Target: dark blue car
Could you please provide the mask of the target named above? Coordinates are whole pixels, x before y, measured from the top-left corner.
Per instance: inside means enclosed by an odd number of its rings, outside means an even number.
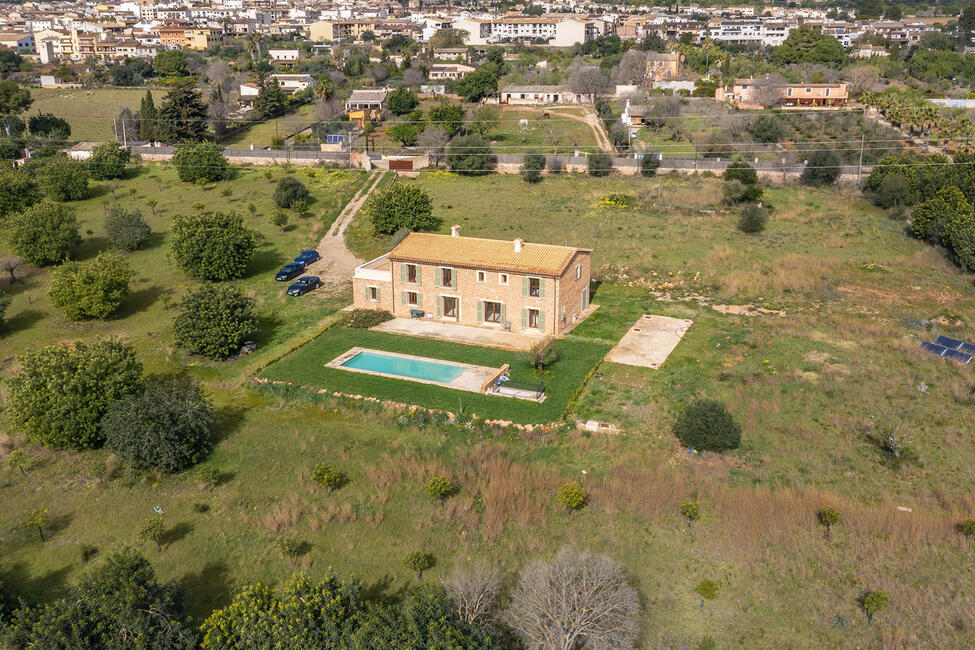
[[[301,274],[305,268],[304,264],[292,262],[283,266],[277,273],[275,277],[275,281],[287,281],[292,279]]]
[[[307,266],[319,260],[320,256],[317,250],[304,250],[294,259],[294,263],[299,263]]]
[[[321,286],[321,282],[318,276],[304,276],[299,279],[289,286],[287,290],[287,294],[295,297],[300,296]]]

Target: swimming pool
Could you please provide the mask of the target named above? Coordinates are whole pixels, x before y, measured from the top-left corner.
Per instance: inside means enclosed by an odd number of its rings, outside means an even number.
[[[440,362],[433,360],[387,354],[364,350],[340,364],[342,368],[353,369],[403,377],[439,383],[448,384],[460,377],[468,368],[467,366]]]

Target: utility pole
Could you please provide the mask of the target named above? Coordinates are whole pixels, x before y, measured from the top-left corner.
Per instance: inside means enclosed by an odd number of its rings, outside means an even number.
[[[127,149],[127,139],[125,125],[125,121],[124,116],[121,120],[122,131],[123,137],[123,147]]]
[[[859,155],[858,170],[858,176],[857,174],[858,182],[858,187],[861,182],[862,172],[862,168],[864,145],[864,140],[865,134],[863,131],[861,134],[861,143]]]

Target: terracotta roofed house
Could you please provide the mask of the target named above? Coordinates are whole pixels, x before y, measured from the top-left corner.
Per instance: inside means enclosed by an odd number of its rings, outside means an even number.
[[[558,336],[583,317],[589,304],[591,250],[575,247],[469,237],[460,237],[458,226],[453,226],[451,235],[412,232],[390,252],[358,267],[353,277],[354,307],[362,309],[385,310],[400,318],[424,318],[440,322]]]

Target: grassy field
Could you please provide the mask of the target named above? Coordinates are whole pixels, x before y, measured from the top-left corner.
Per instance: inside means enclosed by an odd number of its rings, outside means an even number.
[[[285,138],[306,129],[315,122],[314,113],[315,108],[313,104],[305,104],[298,107],[295,111],[257,124],[237,132],[222,140],[220,143],[228,147],[247,148],[251,145],[258,149],[270,146],[273,138],[278,137]]]
[[[591,128],[587,123],[561,115],[549,114],[554,111],[571,115],[584,116],[584,110],[570,107],[540,108],[534,107],[502,106],[500,113],[500,121],[497,129],[487,135],[496,153],[513,153],[522,154],[528,151],[535,151],[548,154],[556,153],[570,154],[577,150],[586,151],[599,151],[597,143]]]
[[[173,182],[171,170],[150,165],[116,192],[138,204],[157,192],[168,214],[195,201],[263,204],[252,224],[268,236],[267,257],[243,283],[258,297],[264,317],[276,322],[259,352],[239,362],[202,365],[170,348],[168,304],[189,284],[165,262],[165,246],[134,254],[143,286],[174,292],[109,322],[76,326],[52,315],[45,298],[46,272],[13,287],[12,325],[0,342],[7,376],[23,346],[117,332],[133,343],[151,371],[186,369],[204,380],[219,409],[218,446],[203,467],[218,467],[225,479],[214,489],[203,488],[197,469],[175,476],[128,472],[104,450],[79,454],[31,448],[28,475],[0,468],[0,567],[3,583],[32,598],[51,598],[82,569],[85,544],[106,552],[136,543],[136,531],[156,504],[166,512],[165,550],[143,549],[163,577],[182,581],[194,617],[227,602],[233,586],[252,582],[279,583],[294,570],[354,572],[378,593],[394,593],[413,578],[400,559],[414,549],[434,553],[437,564],[423,579],[434,583],[458,564],[486,557],[512,576],[527,558],[544,557],[566,542],[611,554],[623,563],[644,601],[642,648],[692,647],[707,634],[722,648],[918,647],[967,648],[975,644],[972,549],[953,526],[974,514],[973,381],[969,370],[920,354],[917,343],[941,333],[975,340],[975,301],[971,281],[936,250],[906,237],[897,223],[852,193],[774,185],[764,197],[775,209],[766,233],[749,237],[735,230],[736,213],[719,205],[720,181],[710,178],[600,179],[558,176],[531,187],[515,176],[468,179],[445,175],[420,177],[445,227],[460,222],[463,234],[594,247],[595,314],[574,331],[569,361],[582,367],[596,340],[615,341],[641,313],[694,318],[694,324],[663,368],[654,371],[601,362],[575,413],[622,424],[624,435],[602,436],[580,432],[520,436],[476,427],[418,425],[320,395],[246,388],[254,371],[312,332],[341,302],[340,295],[288,302],[266,274],[292,249],[314,240],[341,202],[362,181],[350,179],[344,189],[315,187],[314,218],[283,234],[271,228],[266,212],[272,187],[259,170],[241,170],[230,197]],[[333,329],[264,372],[308,375],[332,387],[322,363],[369,336],[369,345],[460,359],[495,363],[500,352]],[[743,448],[726,456],[686,454],[669,431],[676,409],[698,395],[722,399],[743,425]],[[349,474],[349,484],[329,497],[312,485],[308,469],[323,459]],[[590,494],[588,505],[568,520],[554,493],[567,480],[582,480]],[[51,538],[44,544],[15,525],[25,512],[39,506],[51,509]],[[461,491],[439,508],[422,493],[423,481],[438,473],[455,479]],[[897,463],[873,441],[889,425],[908,435],[911,453]],[[868,625],[856,599],[867,589],[886,589],[892,605]],[[348,240],[362,258],[388,249],[360,219]],[[817,507],[836,506],[844,518],[828,541],[814,520]],[[98,228],[108,188],[82,206],[86,227]],[[306,556],[285,561],[275,545],[285,536],[310,544]],[[693,588],[705,576],[720,583],[719,598],[702,606]],[[689,529],[677,509],[685,499],[699,500],[703,518]],[[632,195],[630,209],[598,207],[599,199],[615,191]],[[439,400],[405,381],[379,387]],[[101,245],[97,230],[83,255]],[[165,231],[166,216],[158,216],[152,226]]]
[[[112,118],[125,106],[138,114],[141,101],[146,92],[146,88],[116,89],[86,89],[82,88],[64,89],[47,89],[31,88],[30,92],[35,101],[30,110],[31,114],[39,112],[51,113],[68,121],[72,129],[71,140],[102,142],[116,139]],[[158,107],[167,91],[155,88],[152,92],[155,103]]]

